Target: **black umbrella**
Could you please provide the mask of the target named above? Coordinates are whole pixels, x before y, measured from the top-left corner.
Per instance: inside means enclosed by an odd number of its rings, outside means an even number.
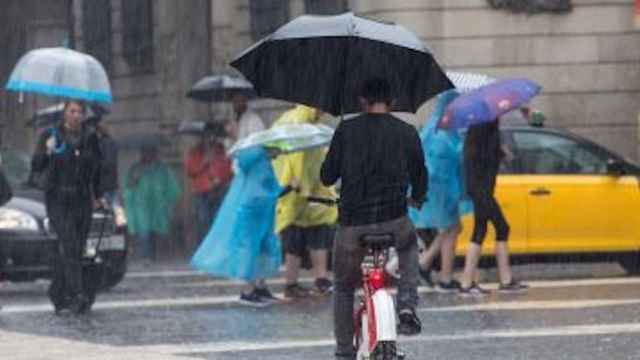
[[[252,84],[241,77],[228,75],[215,75],[205,77],[197,82],[188,92],[186,96],[197,100],[207,102],[215,102],[230,101],[235,94],[242,94],[252,99],[256,94]]]
[[[118,149],[125,150],[140,150],[144,148],[157,148],[167,146],[169,146],[171,143],[169,139],[166,135],[157,133],[137,133],[121,137],[116,139],[116,144]]]
[[[314,106],[334,115],[361,112],[357,97],[362,82],[372,77],[382,77],[390,81],[395,95],[394,111],[404,111],[415,112],[421,104],[438,93],[454,87],[434,59],[428,48],[416,35],[399,25],[371,20],[347,13],[335,16],[301,16],[286,24],[269,36],[246,50],[230,63],[252,82],[259,96],[275,98]]]
[[[205,132],[220,137],[226,137],[226,131],[223,124],[216,122],[194,121],[182,121],[179,125],[177,130],[177,134],[183,135],[187,135],[202,136]]]

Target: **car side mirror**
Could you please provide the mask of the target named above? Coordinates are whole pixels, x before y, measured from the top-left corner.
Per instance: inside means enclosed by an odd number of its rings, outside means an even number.
[[[619,160],[611,159],[607,161],[607,174],[614,176],[621,176],[626,174],[626,168],[625,163]]]

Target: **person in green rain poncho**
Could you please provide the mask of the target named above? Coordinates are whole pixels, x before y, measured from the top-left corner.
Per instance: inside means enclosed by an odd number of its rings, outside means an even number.
[[[142,149],[140,160],[133,165],[126,174],[125,183],[124,198],[128,221],[128,232],[136,237],[136,249],[139,256],[149,262],[154,261],[156,254],[156,242],[160,236],[168,235],[173,208],[181,193],[181,189],[172,170],[164,163],[158,159],[157,148],[148,146]]]

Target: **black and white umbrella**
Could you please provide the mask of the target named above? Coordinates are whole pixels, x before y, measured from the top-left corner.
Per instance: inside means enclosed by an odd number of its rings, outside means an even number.
[[[381,77],[390,81],[394,95],[394,111],[415,112],[422,103],[439,93],[453,86],[434,58],[427,46],[414,34],[400,25],[372,20],[347,13],[335,16],[301,16],[286,24],[272,34],[246,50],[230,64],[237,69],[253,84],[258,95],[316,107],[334,115],[361,112],[358,96],[362,82],[370,78]]]

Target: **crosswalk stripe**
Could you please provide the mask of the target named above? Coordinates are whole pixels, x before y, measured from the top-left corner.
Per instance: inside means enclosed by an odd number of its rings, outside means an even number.
[[[538,338],[543,337],[558,337],[623,334],[635,334],[640,333],[640,323],[620,323],[616,324],[582,325],[546,327],[527,329],[490,330],[467,332],[455,334],[433,335],[423,335],[412,337],[400,337],[398,343],[458,341],[464,340],[469,341],[499,338],[506,339]],[[150,353],[176,354],[187,354],[191,355],[209,353],[239,352],[252,351],[263,351],[333,346],[336,341],[331,338],[309,340],[271,340],[267,342],[248,342],[244,341],[213,343],[196,345],[163,345],[132,347],[138,351],[146,351]]]

